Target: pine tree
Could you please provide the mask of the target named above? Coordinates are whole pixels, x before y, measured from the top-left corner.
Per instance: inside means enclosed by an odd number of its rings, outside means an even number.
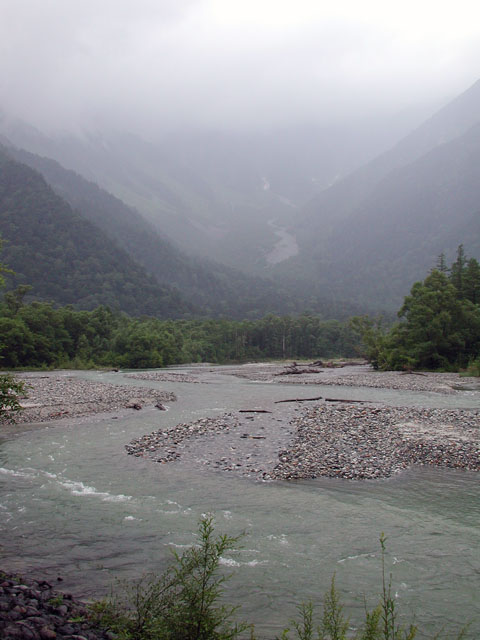
[[[464,298],[476,305],[480,305],[480,265],[475,258],[468,259],[468,261],[464,271],[463,282],[463,290]]]
[[[457,292],[457,298],[463,299],[464,295],[463,290],[463,282],[464,278],[465,268],[467,261],[466,255],[464,249],[463,244],[460,244],[457,249],[457,257],[456,261],[452,265],[450,271],[450,281],[454,286]]]

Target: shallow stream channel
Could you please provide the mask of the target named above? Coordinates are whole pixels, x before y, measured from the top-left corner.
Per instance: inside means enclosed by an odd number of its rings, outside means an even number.
[[[384,480],[360,481],[324,479],[287,482],[267,482],[180,459],[163,465],[125,454],[125,445],[144,434],[204,418],[256,407],[269,407],[279,399],[325,395],[387,403],[394,406],[479,408],[480,392],[466,392],[453,395],[356,387],[272,384],[234,377],[228,367],[211,367],[198,384],[136,380],[117,373],[77,372],[73,374],[90,380],[155,388],[176,393],[178,400],[168,404],[168,412],[150,408],[117,417],[97,415],[75,420],[45,423],[0,441],[0,566],[6,570],[57,580],[59,588],[89,600],[106,595],[117,579],[133,579],[150,570],[161,572],[171,560],[171,550],[181,551],[194,543],[198,520],[204,513],[213,513],[217,532],[235,535],[245,533],[238,550],[221,558],[226,570],[232,574],[226,585],[226,601],[241,606],[237,618],[255,623],[257,636],[272,639],[287,624],[301,601],[320,602],[334,575],[353,628],[363,617],[364,606],[374,607],[381,592],[381,558],[379,538],[382,531],[387,538],[386,565],[399,611],[406,622],[415,621],[430,638],[434,630],[454,630],[470,622],[469,637],[480,638],[480,486],[478,473],[418,466]],[[181,367],[170,370],[195,375],[196,367]],[[285,406],[285,411],[301,411],[303,407]]]

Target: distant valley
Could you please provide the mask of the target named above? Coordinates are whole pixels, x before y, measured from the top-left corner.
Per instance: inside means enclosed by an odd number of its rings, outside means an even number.
[[[17,273],[17,282],[32,280],[34,295],[61,303],[73,301],[89,308],[101,300],[125,311],[183,317],[197,314],[236,317],[259,317],[267,313],[299,313],[306,311],[339,318],[368,311],[394,313],[413,282],[423,278],[443,252],[450,261],[458,245],[464,243],[468,256],[480,256],[480,81],[400,140],[380,126],[368,144],[369,128],[353,133],[304,128],[262,135],[185,132],[149,142],[128,134],[68,135],[52,137],[5,116],[0,123],[3,152],[2,172],[12,171],[20,183],[24,175],[26,206],[17,188],[15,211],[9,204],[11,184],[4,181],[0,232],[5,239],[4,258]],[[70,261],[72,279],[55,287],[45,285],[65,274],[61,255],[50,256],[55,242],[74,243],[55,233],[59,221],[47,223],[47,205],[36,211],[31,189],[71,216],[79,216],[95,240],[87,250],[118,255],[123,269],[110,265],[107,270],[118,272],[117,281],[129,282],[129,302],[104,288],[79,295],[73,284],[73,272],[104,273],[87,254]],[[36,263],[41,285],[18,256],[31,250],[45,259]],[[141,304],[142,287],[151,287],[152,297],[163,301],[159,306]],[[52,233],[22,234],[21,214],[32,231],[38,224]],[[48,251],[39,246],[43,235]],[[84,258],[92,267],[79,266]]]

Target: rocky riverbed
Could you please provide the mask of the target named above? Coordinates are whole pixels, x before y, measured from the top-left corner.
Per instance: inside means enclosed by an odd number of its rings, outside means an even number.
[[[430,465],[476,471],[480,470],[480,413],[476,411],[381,407],[372,405],[341,405],[334,404],[314,407],[305,411],[294,421],[295,435],[288,448],[278,454],[278,462],[268,475],[273,479],[286,479],[313,478],[324,476],[351,479],[372,479],[388,477],[415,464]]]
[[[386,478],[415,464],[431,465],[476,471],[480,470],[480,411],[459,409],[450,410],[403,407],[386,407],[368,403],[333,402],[320,404],[307,408],[294,407],[276,412],[226,414],[220,418],[204,418],[188,424],[180,424],[170,430],[153,432],[129,443],[125,448],[130,455],[149,458],[160,463],[184,462],[188,464],[201,464],[217,470],[233,472],[263,480],[289,480],[324,476],[348,479],[367,479]]]
[[[197,377],[181,373],[172,372],[168,371],[145,371],[137,373],[132,373],[124,374],[126,378],[151,381],[192,383],[194,384],[202,382]]]
[[[116,412],[126,409],[139,409],[145,406],[150,406],[175,401],[176,397],[173,393],[141,387],[134,387],[127,385],[119,385],[82,379],[64,372],[51,372],[47,373],[29,373],[15,376],[26,383],[26,397],[20,400],[23,410],[15,416],[15,421],[20,424],[25,423],[35,423],[56,420],[63,418],[73,418],[107,412]]]
[[[427,392],[433,392],[443,394],[454,394],[466,389],[480,390],[480,382],[478,378],[470,377],[462,377],[457,373],[446,373],[416,372],[410,373],[390,371],[386,372],[373,370],[368,364],[352,366],[347,363],[343,366],[337,367],[319,367],[315,365],[310,366],[302,363],[296,368],[300,371],[309,371],[309,373],[292,373],[292,363],[282,364],[273,363],[269,364],[247,364],[232,369],[231,374],[245,379],[280,384],[307,384],[330,385],[364,387]]]
[[[75,599],[69,594],[56,591],[50,583],[44,580],[28,581],[18,576],[0,572],[0,637],[5,640],[53,640],[57,639],[72,640],[113,640],[116,636],[107,630],[100,629],[90,622],[88,618],[88,609],[86,604]]]

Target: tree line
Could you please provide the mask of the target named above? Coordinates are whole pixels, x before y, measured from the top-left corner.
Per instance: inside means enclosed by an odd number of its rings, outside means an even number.
[[[347,357],[356,355],[358,336],[348,323],[322,319],[313,315],[283,316],[266,315],[263,319],[238,321],[224,319],[166,320],[150,317],[132,318],[101,305],[92,311],[78,311],[69,305],[56,308],[51,303],[37,302],[25,304],[23,300],[29,287],[21,286],[14,291],[5,293],[0,306],[0,366],[7,368],[73,367],[78,368],[105,366],[125,368],[150,368],[190,362],[207,362],[222,363],[252,359],[333,357],[338,356]]]
[[[457,250],[456,259],[449,268],[446,264],[444,254],[440,255],[436,266],[423,282],[415,282],[398,313],[401,320],[388,330],[383,327],[381,321],[374,321],[365,317],[354,319],[353,324],[362,336],[366,355],[375,368],[385,370],[456,370],[468,368],[472,374],[480,375],[480,266],[476,258],[468,258],[461,244]]]

